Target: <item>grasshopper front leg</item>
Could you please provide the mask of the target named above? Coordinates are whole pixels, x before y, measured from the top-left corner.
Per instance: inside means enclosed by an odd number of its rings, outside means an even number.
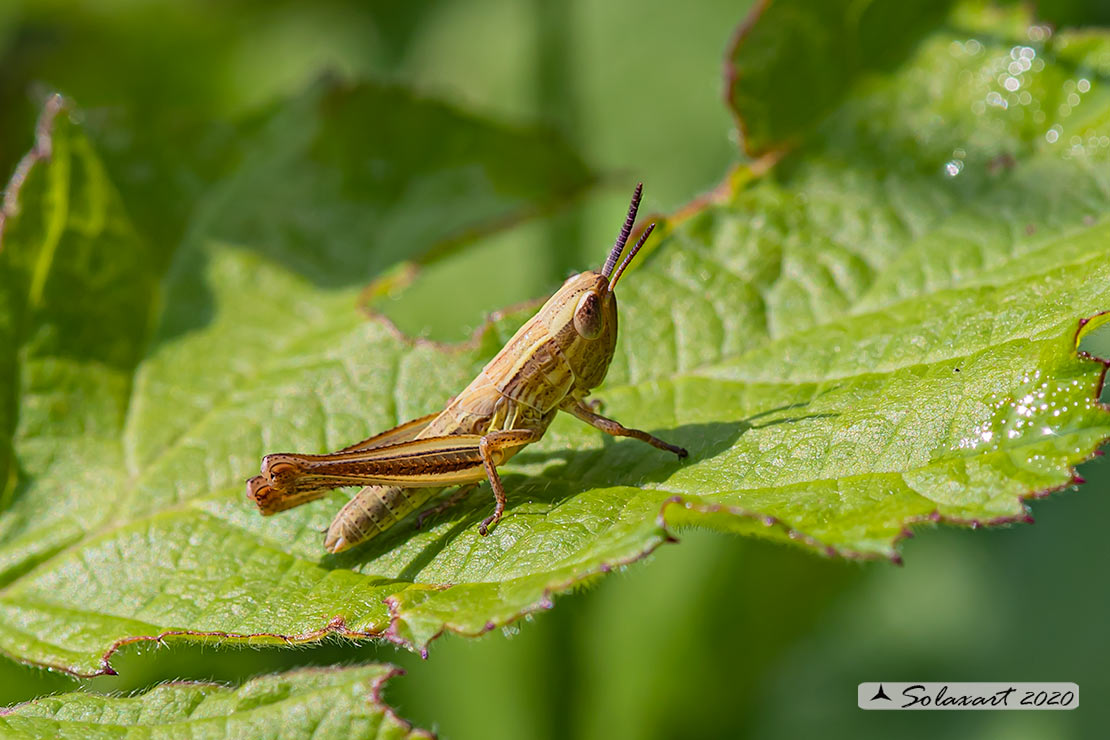
[[[662,450],[672,452],[680,458],[685,458],[689,455],[686,449],[668,443],[642,430],[626,428],[618,422],[595,413],[580,400],[572,397],[567,397],[560,407],[577,418],[610,435],[627,437],[637,439]]]

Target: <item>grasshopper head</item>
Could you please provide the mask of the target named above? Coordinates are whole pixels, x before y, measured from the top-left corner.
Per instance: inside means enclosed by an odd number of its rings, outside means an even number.
[[[574,373],[577,388],[587,390],[597,386],[605,376],[614,350],[617,334],[617,305],[606,278],[596,271],[587,271],[570,277],[541,310],[540,315],[549,332],[555,340]]]
[[[649,225],[618,267],[614,268],[632,232],[642,191],[642,183],[635,190],[625,223],[601,271],[587,271],[570,277],[541,310],[546,325],[573,369],[579,390],[589,390],[599,385],[604,378],[611,360],[616,342],[618,323],[617,303],[614,291],[620,277],[653,230],[654,224]]]

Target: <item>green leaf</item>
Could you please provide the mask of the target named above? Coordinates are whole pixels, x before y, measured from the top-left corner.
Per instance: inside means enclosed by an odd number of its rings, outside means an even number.
[[[445,630],[474,635],[551,604],[552,596],[653,550],[678,526],[696,525],[801,544],[833,555],[897,558],[895,544],[913,524],[1018,522],[1028,516],[1022,499],[1072,485],[1074,467],[1110,435],[1110,415],[1096,402],[1106,366],[1076,353],[1080,320],[1110,308],[1110,146],[1110,84],[1066,54],[1067,37],[1031,40],[1022,17],[962,6],[896,70],[863,79],[795,151],[770,170],[740,170],[714,198],[682,217],[671,218],[620,287],[622,337],[601,396],[606,414],[688,447],[684,463],[632,440],[613,441],[567,417],[504,468],[510,510],[488,538],[476,533],[491,504],[485,489],[416,532],[411,521],[340,557],[324,555],[320,533],[345,499],[343,493],[265,520],[245,501],[242,483],[266,452],[330,450],[443,406],[505,341],[527,312],[501,317],[460,347],[407,339],[386,322],[358,313],[359,282],[404,255],[387,250],[421,242],[421,229],[452,218],[424,201],[399,215],[371,198],[383,221],[412,227],[369,254],[354,234],[377,239],[357,204],[318,161],[341,167],[358,126],[282,161],[282,143],[304,127],[274,121],[250,129],[252,151],[202,198],[169,271],[155,283],[143,270],[145,249],[79,133],[64,126],[54,133],[56,157],[35,169],[20,193],[22,213],[3,237],[16,352],[6,360],[17,389],[10,416],[18,471],[1,528],[0,649],[22,659],[84,673],[107,669],[107,656],[122,642],[159,637],[278,644],[316,639],[329,632],[389,638],[419,648]],[[61,233],[40,303],[28,302],[43,255]],[[1100,317],[1085,324],[1084,337],[1107,322]],[[135,349],[149,321],[154,340]]]
[[[944,0],[760,0],[735,36],[726,56],[726,93],[742,133],[745,150],[754,156],[795,144],[838,104],[858,78],[875,69],[890,66],[903,59],[915,41],[943,19],[951,2]]]
[[[218,146],[227,160],[193,207],[180,248],[163,241],[172,230],[139,228],[129,217],[133,207],[148,215],[158,206],[178,214],[181,204],[161,202],[167,193],[188,194],[195,186],[171,187],[125,176],[115,183],[87,137],[50,103],[34,149],[9,187],[0,246],[0,386],[6,390],[0,410],[4,449],[0,450],[0,580],[8,597],[18,590],[18,580],[45,560],[55,564],[77,552],[75,547],[130,522],[197,511],[188,501],[206,488],[208,460],[227,433],[221,487],[239,489],[264,443],[260,428],[276,423],[272,411],[237,430],[230,415],[257,413],[241,394],[257,393],[253,400],[282,404],[280,395],[265,398],[269,381],[305,338],[319,348],[329,345],[328,321],[354,329],[367,323],[359,307],[360,286],[397,259],[431,260],[479,234],[554,207],[589,185],[593,177],[575,154],[548,132],[486,122],[394,87],[318,85],[305,95],[240,126],[232,144]],[[19,658],[91,672],[101,669],[92,642],[150,632],[141,619],[52,614],[68,625],[62,633],[39,633],[38,608],[19,598],[5,602],[0,648]],[[93,568],[93,581],[70,584],[90,596],[95,582],[126,587],[125,578]],[[333,430],[342,437],[366,424],[357,415],[358,400]],[[206,353],[214,342],[223,348],[220,359]],[[83,597],[67,604],[82,613]],[[242,432],[253,437],[238,451]],[[234,293],[238,307],[221,302]],[[161,562],[174,571],[175,556]],[[141,556],[158,558],[155,546]]]
[[[341,669],[304,669],[252,679],[238,688],[206,683],[176,682],[160,685],[134,697],[110,697],[80,692],[42,698],[0,711],[0,733],[11,739],[120,738],[226,738],[255,737],[369,740],[373,738],[432,737],[427,731],[415,730],[380,700],[382,685],[400,670],[388,665],[367,665]]]

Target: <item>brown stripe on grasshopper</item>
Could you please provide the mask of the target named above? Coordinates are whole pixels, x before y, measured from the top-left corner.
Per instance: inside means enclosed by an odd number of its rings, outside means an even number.
[[[477,528],[483,536],[502,516],[508,499],[496,468],[525,446],[541,438],[557,412],[564,411],[606,433],[636,439],[686,458],[686,450],[595,413],[583,401],[604,379],[613,356],[617,334],[616,284],[654,229],[651,223],[627,253],[623,253],[634,227],[642,189],[638,184],[622,228],[600,271],[589,271],[570,277],[444,410],[409,422],[328,455],[279,454],[264,457],[261,474],[247,481],[248,495],[266,515],[312,501],[329,489],[350,485],[366,486],[342,508],[327,531],[324,545],[329,552],[339,552],[371,539],[413,512],[445,488],[458,485],[460,490],[433,511],[452,505],[481,481],[489,480],[495,499],[494,512]]]

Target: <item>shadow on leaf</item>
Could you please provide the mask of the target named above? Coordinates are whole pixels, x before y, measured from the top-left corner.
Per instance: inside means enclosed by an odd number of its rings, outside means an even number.
[[[809,404],[793,404],[757,414],[742,420],[685,424],[669,429],[651,430],[653,434],[685,447],[691,454],[684,460],[635,440],[605,436],[602,449],[523,452],[514,459],[521,464],[549,464],[537,476],[508,471],[502,474],[508,496],[508,505],[501,526],[519,517],[536,518],[537,527],[549,513],[591,489],[622,487],[639,488],[645,484],[665,481],[684,466],[710,459],[733,447],[741,435],[752,429],[834,416],[836,414],[811,414],[795,416],[776,416]],[[416,582],[421,572],[454,540],[467,537],[479,541],[478,525],[492,511],[493,499],[485,482],[463,502],[436,516],[441,529],[445,521],[451,524],[413,554],[397,576],[398,580]],[[325,557],[320,563],[329,568],[358,569],[407,542],[419,532],[414,515],[362,546],[341,554]],[[434,519],[424,525],[436,526]]]

